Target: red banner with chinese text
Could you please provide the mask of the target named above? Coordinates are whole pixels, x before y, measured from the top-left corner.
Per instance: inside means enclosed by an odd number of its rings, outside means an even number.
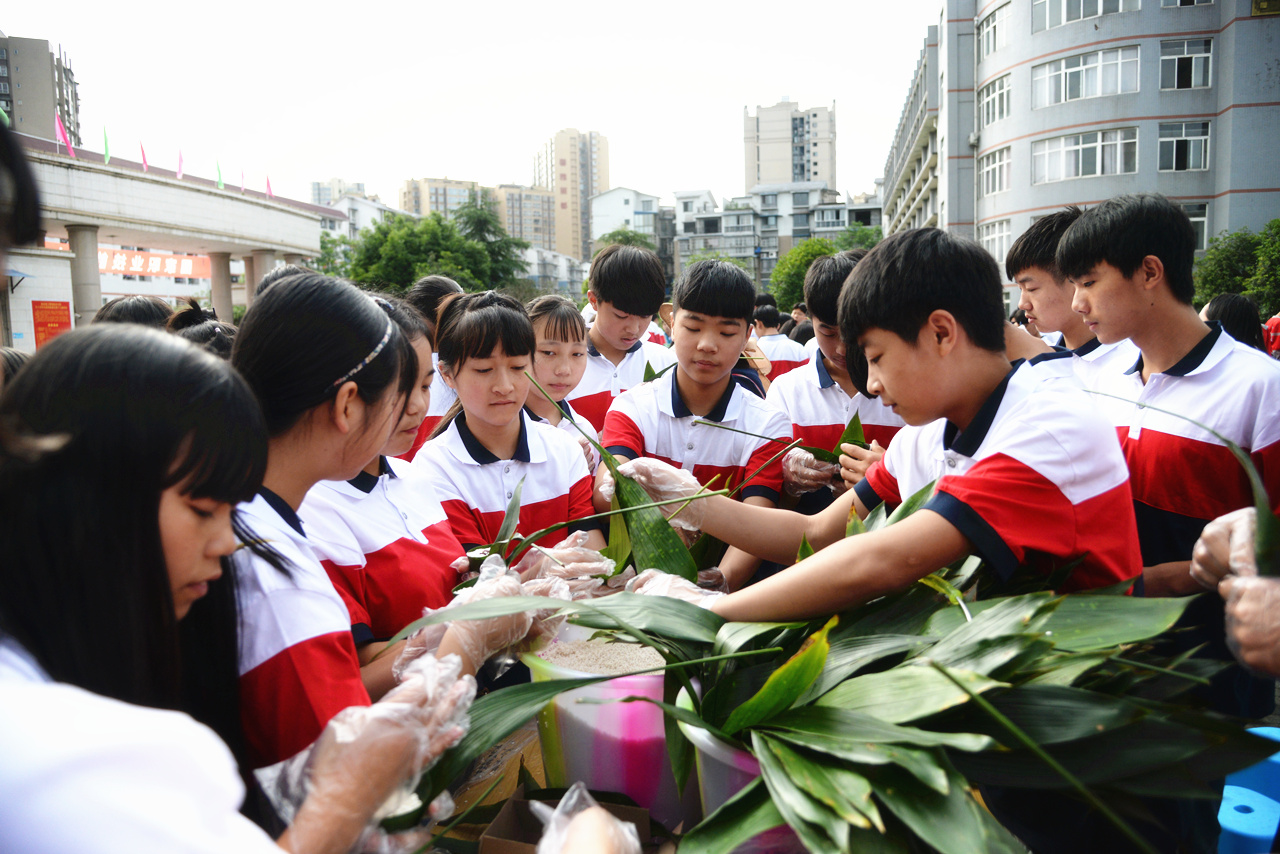
[[[71,305],[70,301],[59,301],[31,300],[35,345],[37,349],[44,345],[47,341],[72,328]]]

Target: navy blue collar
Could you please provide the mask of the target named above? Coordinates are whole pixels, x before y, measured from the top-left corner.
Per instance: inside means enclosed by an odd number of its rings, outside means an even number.
[[[465,448],[474,461],[482,465],[501,461],[478,440],[477,440],[467,426],[464,413],[459,413],[455,420],[458,431]],[[521,416],[520,423],[520,430],[516,450],[512,459],[527,463],[531,460],[525,419]]]
[[[563,399],[555,404],[561,411],[564,417],[568,418],[572,421],[573,417],[566,399]],[[543,418],[535,412],[526,404],[524,410],[532,419],[542,423],[549,423]]]
[[[703,419],[718,422],[724,421],[730,401],[736,384],[731,378],[724,392],[711,411]],[[671,404],[674,417],[679,418],[692,416],[693,414],[686,405],[679,391],[677,377],[674,373],[671,378]]]
[[[994,420],[1002,401],[1010,379],[1016,370],[1022,365],[1024,360],[1017,360],[1010,371],[1001,381],[984,402],[966,430],[962,431],[953,423],[948,421],[945,427],[943,441],[944,449],[950,450],[967,457],[972,457],[983,442]],[[1055,354],[1044,354],[1049,358]]]
[[[599,356],[601,355],[588,334],[587,342],[588,354],[592,356]],[[625,352],[632,353],[641,349],[644,340],[642,337]]]
[[[1207,324],[1210,328],[1210,332],[1206,335],[1185,355],[1178,362],[1162,373],[1169,376],[1185,376],[1200,366],[1210,353],[1220,337],[1222,330],[1219,321],[1208,321]],[[1124,373],[1129,374],[1140,372],[1143,367],[1143,359],[1140,355],[1137,362]]]
[[[302,522],[292,507],[280,496],[265,487],[260,487],[258,493],[279,516],[301,536],[306,537]]]
[[[1077,356],[1085,356],[1095,351],[1102,345],[1100,340],[1095,337],[1085,344],[1071,351]]]
[[[830,375],[824,364],[825,359],[820,350],[813,356],[819,380],[819,384],[820,388],[825,389],[835,384],[834,380]]]
[[[379,476],[372,475],[363,470],[347,482],[352,486],[367,494],[371,493],[376,486],[379,480],[381,475],[395,476],[388,464],[385,456],[379,456]]]

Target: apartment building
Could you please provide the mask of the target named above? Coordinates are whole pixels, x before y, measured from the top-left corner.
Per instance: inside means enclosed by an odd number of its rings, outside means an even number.
[[[503,184],[487,190],[501,222],[510,236],[530,243],[532,249],[555,250],[555,194],[547,188],[526,186],[514,184]]]
[[[361,182],[355,182],[349,183],[342,179],[334,177],[325,182],[311,182],[311,203],[315,205],[327,205],[345,195],[354,195],[362,198],[366,197],[365,185]]]
[[[583,131],[570,128],[558,131],[534,156],[534,186],[550,189],[555,197],[555,237],[556,251],[584,261],[591,257],[591,220],[590,199],[610,189],[608,140],[597,131]]]
[[[451,216],[455,210],[468,202],[473,194],[484,190],[476,182],[455,180],[446,178],[407,179],[399,191],[399,208],[403,211],[423,216],[437,211],[446,217]]]
[[[68,60],[63,52],[53,53],[47,40],[6,36],[0,31],[0,110],[4,111],[12,128],[18,132],[50,140],[57,140],[55,116],[60,116],[70,141],[75,148],[81,146],[78,87]]]
[[[782,101],[770,107],[757,106],[755,116],[744,106],[744,189],[748,194],[755,185],[818,181],[825,182],[832,190],[836,188],[836,133],[835,106],[804,109],[784,97]]]

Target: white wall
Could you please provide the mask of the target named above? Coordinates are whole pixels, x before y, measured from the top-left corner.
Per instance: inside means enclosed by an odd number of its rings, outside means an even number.
[[[51,300],[73,303],[71,280],[71,262],[74,256],[69,252],[53,250],[16,248],[9,250],[6,265],[8,269],[19,271],[27,275],[8,296],[8,316],[5,321],[11,331],[13,348],[34,354],[35,346],[32,301]],[[0,285],[7,290],[20,279],[0,275]],[[74,309],[70,317],[74,325]]]

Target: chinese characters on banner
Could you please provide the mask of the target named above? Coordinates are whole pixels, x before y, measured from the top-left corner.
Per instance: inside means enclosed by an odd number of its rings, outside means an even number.
[[[59,301],[31,300],[35,345],[37,349],[44,345],[47,341],[72,328],[71,305],[70,301]]]
[[[207,279],[211,278],[211,266],[208,256],[174,255],[159,254],[133,250],[102,249],[98,250],[99,273]]]

